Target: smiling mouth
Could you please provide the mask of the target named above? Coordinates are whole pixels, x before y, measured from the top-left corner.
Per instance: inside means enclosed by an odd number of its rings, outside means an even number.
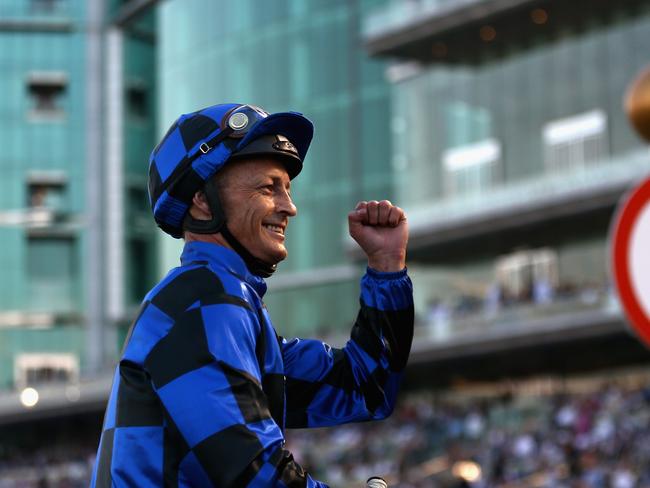
[[[280,236],[284,237],[284,228],[280,226],[271,224],[263,224],[263,228],[264,227],[271,232]]]

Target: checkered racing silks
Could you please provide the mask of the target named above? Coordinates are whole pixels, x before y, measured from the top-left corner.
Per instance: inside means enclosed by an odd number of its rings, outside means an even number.
[[[262,300],[266,287],[264,280],[249,273],[242,259],[230,249],[206,242],[186,243],[179,267],[174,269],[147,295],[128,335],[109,398],[91,487],[327,487],[311,478],[284,448],[284,429],[327,426],[387,417],[393,410],[401,375],[409,354],[413,332],[412,285],[405,271],[384,274],[369,269],[361,281],[361,308],[346,346],[337,350],[318,340],[284,339],[277,336]]]

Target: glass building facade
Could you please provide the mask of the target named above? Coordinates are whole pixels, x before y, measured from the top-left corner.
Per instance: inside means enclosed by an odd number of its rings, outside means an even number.
[[[497,58],[488,42],[478,46],[477,62],[448,66],[440,64],[423,69],[420,73],[396,84],[392,129],[396,141],[393,162],[399,176],[399,195],[412,206],[435,200],[463,200],[482,192],[488,201],[498,188],[535,180],[555,186],[564,182],[570,187],[586,179],[605,178],[644,150],[644,146],[632,130],[622,109],[622,98],[629,83],[649,60],[643,46],[650,32],[650,13],[624,19],[582,32],[568,29],[560,37],[549,32],[546,37],[542,26],[538,26],[533,39],[511,47],[509,52]]]
[[[124,109],[121,114],[123,139],[123,145],[120,152],[123,156],[122,166],[124,170],[124,267],[124,308],[120,335],[124,334],[143,298],[158,277],[157,231],[151,216],[147,190],[148,166],[149,155],[156,142],[156,104],[157,90],[156,67],[156,17],[154,11],[149,11],[122,30],[122,69],[121,90],[124,102]]]
[[[305,2],[298,0],[263,2],[244,0],[236,2],[199,0],[185,1],[171,0],[159,6],[159,131],[161,135],[179,114],[217,103],[230,101],[256,104],[271,112],[293,110],[303,113],[315,123],[315,136],[302,172],[291,187],[299,215],[290,223],[287,241],[289,256],[269,283],[270,290],[265,299],[281,334],[312,334],[316,330],[349,330],[358,304],[358,281],[363,269],[349,263],[345,256],[346,216],[358,200],[368,198],[390,198],[392,189],[389,122],[390,112],[389,88],[384,76],[385,62],[369,60],[360,43],[361,18],[370,10],[382,5],[382,1],[325,1]],[[180,243],[165,239],[163,246],[163,268],[167,269],[179,263]]]
[[[393,83],[391,121],[396,199],[408,208],[412,230],[411,263],[416,287],[417,311],[423,326],[420,330],[442,344],[468,333],[479,339],[510,325],[519,330],[550,325],[559,318],[591,309],[608,318],[618,314],[609,278],[608,233],[616,201],[631,185],[650,170],[647,146],[633,131],[623,110],[623,97],[629,84],[650,61],[644,42],[650,35],[650,2],[630,2],[563,5],[531,1],[512,11],[499,11],[499,1],[458,1],[393,2],[368,15],[363,33],[369,49],[394,60],[389,70]]]
[[[51,381],[77,381],[93,362],[98,368],[115,359],[119,348],[114,326],[132,318],[131,305],[135,306],[155,279],[154,226],[140,216],[148,207],[146,193],[141,190],[146,184],[146,163],[154,135],[154,53],[152,16],[137,26],[137,32],[124,35],[124,53],[118,70],[123,81],[116,97],[109,98],[103,78],[105,38],[111,10],[119,6],[110,4],[100,25],[94,25],[91,11],[102,4],[78,0],[3,0],[0,4],[0,137],[2,177],[0,181],[0,239],[3,243],[0,264],[0,389],[42,384]],[[127,271],[137,269],[137,273],[121,272],[111,286],[121,308],[121,316],[107,317],[107,269],[118,261],[107,259],[108,238],[114,229],[121,229],[119,245]],[[117,169],[121,179],[108,181],[109,167]],[[109,129],[111,109],[117,125]],[[123,210],[116,214],[113,202],[117,200]],[[89,201],[95,202],[96,215],[89,210]],[[124,109],[118,113],[112,109],[115,105]],[[88,339],[93,330],[98,333],[94,339]],[[97,172],[90,172],[91,159]],[[93,298],[97,306],[91,309]]]
[[[0,99],[0,165],[4,174],[0,184],[0,239],[3,243],[0,288],[0,388],[11,386],[21,373],[13,373],[18,367],[16,360],[22,355],[42,352],[72,354],[76,363],[83,357],[83,323],[84,299],[81,263],[84,257],[84,237],[80,223],[84,207],[84,135],[85,116],[83,102],[85,91],[84,34],[81,28],[85,17],[85,4],[81,2],[54,2],[7,0],[0,5],[0,90],[3,95]]]

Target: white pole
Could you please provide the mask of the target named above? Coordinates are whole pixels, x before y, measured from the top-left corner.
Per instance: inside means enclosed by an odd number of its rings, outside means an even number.
[[[86,317],[85,354],[88,374],[97,374],[104,363],[103,341],[104,322],[103,315],[103,254],[102,250],[103,224],[101,204],[102,200],[101,168],[102,164],[102,41],[104,6],[104,0],[94,0],[87,3],[88,12],[87,17],[85,82],[86,86],[85,105],[85,113],[86,199],[86,209],[85,216],[87,233],[86,272],[84,281],[86,294]]]
[[[109,330],[113,332],[111,339],[115,338],[115,323],[124,317],[124,256],[125,240],[124,195],[125,191],[124,178],[124,130],[123,126],[124,116],[123,31],[118,27],[110,27],[107,32],[106,41],[106,102],[105,106],[106,122],[106,141],[105,188],[106,194],[104,212],[106,219],[106,278],[107,318],[110,324]],[[108,346],[115,348],[115,340],[113,340]]]

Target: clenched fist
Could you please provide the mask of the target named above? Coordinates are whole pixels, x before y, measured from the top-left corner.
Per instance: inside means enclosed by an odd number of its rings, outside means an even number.
[[[406,249],[408,238],[408,227],[405,212],[387,200],[379,201],[359,202],[354,210],[348,214],[349,232],[351,236],[360,246],[367,256],[368,260],[368,266],[378,271],[386,272],[399,271],[405,267]]]

